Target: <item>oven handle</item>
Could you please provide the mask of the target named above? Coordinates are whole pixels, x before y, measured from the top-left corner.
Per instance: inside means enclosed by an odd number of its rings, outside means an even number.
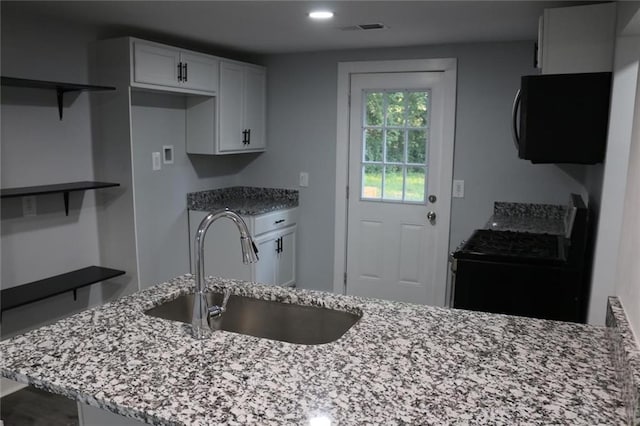
[[[518,89],[515,96],[512,108],[512,135],[515,146],[519,152],[519,148],[520,138],[518,132],[518,114],[520,105],[521,97],[521,93],[520,89]]]
[[[454,308],[455,286],[455,282],[457,267],[457,260],[454,256],[454,252],[450,252],[449,257],[449,262],[451,265],[450,269],[451,273],[451,282],[449,287],[448,308]]]

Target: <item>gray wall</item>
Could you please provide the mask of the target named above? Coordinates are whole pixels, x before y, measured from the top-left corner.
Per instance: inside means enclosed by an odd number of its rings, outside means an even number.
[[[92,179],[94,171],[92,161],[92,126],[88,93],[67,96],[63,122],[58,120],[55,91],[2,87],[2,154],[1,171],[2,187],[16,187]],[[65,216],[62,194],[37,197],[37,217],[22,217],[21,199],[2,200],[1,244],[2,248],[2,289],[99,263],[96,196],[92,191],[71,194],[71,210],[69,216]],[[2,76],[77,82],[88,82],[88,44],[95,36],[93,32],[81,27],[63,26],[44,20],[25,19],[21,15],[6,13],[3,4],[2,23]],[[3,313],[2,320],[2,333],[3,337],[103,302],[103,292],[110,293],[120,291],[103,284],[78,290],[78,302],[68,293]]]
[[[190,271],[188,231],[188,216],[186,208],[186,193],[191,192],[234,185],[237,172],[255,157],[242,155],[218,156],[187,155],[185,148],[185,97],[181,96],[143,92],[132,92],[132,143],[137,241],[140,264],[139,276],[141,289]],[[162,170],[152,171],[152,151],[162,152],[163,145],[174,145],[174,164],[162,164]]]
[[[298,282],[301,287],[328,290],[332,290],[334,204],[336,137],[337,63],[343,61],[436,58],[458,58],[458,76],[454,179],[465,179],[465,199],[453,199],[451,229],[451,247],[455,247],[475,229],[483,226],[491,214],[494,200],[566,204],[572,191],[585,194],[582,182],[586,173],[583,167],[560,167],[553,165],[534,165],[518,158],[510,135],[510,113],[514,94],[519,86],[520,76],[537,73],[532,67],[533,42],[511,42],[340,51],[306,54],[275,55],[267,58],[268,78],[268,151],[253,162],[239,176],[239,184],[296,187],[300,170],[310,173],[309,188],[300,188],[300,208]]]

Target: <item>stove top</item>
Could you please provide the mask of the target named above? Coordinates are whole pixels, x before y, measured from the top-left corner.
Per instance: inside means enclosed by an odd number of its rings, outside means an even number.
[[[475,257],[490,258],[497,260],[544,262],[561,262],[565,261],[562,238],[556,235],[508,231],[497,231],[480,229],[475,231],[467,242],[453,255],[457,258],[471,258]]]

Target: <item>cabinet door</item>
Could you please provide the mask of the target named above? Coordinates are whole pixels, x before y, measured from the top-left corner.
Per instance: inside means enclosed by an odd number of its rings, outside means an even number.
[[[244,124],[243,128],[250,131],[247,149],[264,149],[266,145],[266,139],[265,135],[266,131],[266,72],[263,68],[246,67],[244,75]]]
[[[283,286],[292,286],[296,284],[295,264],[296,258],[295,254],[296,250],[296,230],[295,226],[290,228],[286,229],[280,234],[281,242],[281,249],[277,256],[277,284]]]
[[[219,61],[212,57],[195,53],[182,51],[181,54],[181,61],[183,65],[183,87],[188,89],[216,92],[218,88],[218,73]]]
[[[177,87],[181,84],[178,80],[178,76],[180,61],[180,55],[179,51],[175,49],[171,49],[143,43],[134,42],[134,82],[141,83]]]
[[[542,74],[556,74],[602,72],[612,72],[615,41],[616,2],[597,4],[545,9],[539,37]]]
[[[226,62],[220,62],[219,105],[219,119],[218,148],[220,152],[231,151],[240,151],[245,149],[246,145],[243,141],[243,69],[242,65]]]
[[[258,248],[259,261],[254,266],[255,270],[254,279],[255,282],[267,284],[277,284],[277,255],[276,251],[278,242],[279,234],[274,233],[270,233],[256,240],[255,242]]]

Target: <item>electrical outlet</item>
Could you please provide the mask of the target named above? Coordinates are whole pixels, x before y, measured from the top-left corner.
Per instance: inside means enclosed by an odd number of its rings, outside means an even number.
[[[163,163],[166,164],[173,164],[174,162],[174,149],[173,145],[167,145],[163,146]]]
[[[160,152],[153,152],[152,155],[152,170],[155,171],[160,170],[161,168],[161,156]]]
[[[453,194],[452,194],[454,198],[464,198],[464,180],[453,180]]]
[[[23,196],[22,199],[23,216],[27,217],[36,216],[37,214],[37,208],[36,197],[34,196]]]
[[[309,185],[309,174],[306,172],[300,172],[299,181],[299,186],[302,187],[308,187]]]

